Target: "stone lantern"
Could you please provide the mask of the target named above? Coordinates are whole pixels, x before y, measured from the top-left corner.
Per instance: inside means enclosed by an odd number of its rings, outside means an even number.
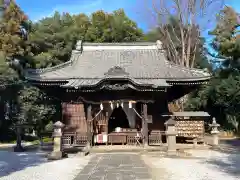
[[[53,150],[49,156],[48,157],[49,160],[57,160],[62,158],[63,156],[62,147],[62,143],[61,139],[62,135],[62,129],[65,125],[62,122],[58,121],[53,125],[54,127],[54,131],[52,136],[53,138]]]
[[[171,118],[172,119],[169,119],[166,123],[165,121],[166,131],[166,136],[168,148],[167,151],[168,155],[173,156],[177,155],[176,154],[176,137],[177,133],[175,127],[176,121]]]
[[[23,126],[20,124],[19,124],[15,126],[17,138],[16,145],[14,148],[14,152],[23,152],[25,150],[22,146],[21,142],[22,140],[21,135]]]
[[[217,146],[219,143],[219,137],[218,136],[219,132],[218,127],[219,127],[221,126],[217,123],[215,118],[213,118],[212,124],[210,124],[208,125],[212,128],[211,132],[213,139],[213,146]]]
[[[22,139],[21,135],[24,130],[28,128],[28,129],[32,127],[34,125],[27,124],[19,123],[14,126],[16,131],[17,140],[16,142],[16,146],[14,146],[14,152],[21,152],[25,151],[25,149],[22,145],[21,142],[22,144]]]

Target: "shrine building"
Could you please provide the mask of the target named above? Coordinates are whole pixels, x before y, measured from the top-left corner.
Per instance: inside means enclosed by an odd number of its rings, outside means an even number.
[[[53,67],[42,69],[30,69],[25,72],[26,79],[31,83],[46,91],[50,95],[61,99],[62,115],[61,121],[65,124],[63,139],[64,145],[85,144],[89,142],[92,144],[136,144],[136,136],[140,136],[139,140],[145,144],[151,144],[160,143],[161,140],[157,134],[165,130],[164,124],[168,117],[162,115],[169,113],[168,104],[173,101],[187,94],[196,89],[199,85],[207,83],[211,76],[209,73],[199,69],[189,68],[174,64],[166,59],[165,54],[160,41],[153,43],[146,42],[126,43],[91,43],[78,41],[75,50],[73,50],[69,61]]]

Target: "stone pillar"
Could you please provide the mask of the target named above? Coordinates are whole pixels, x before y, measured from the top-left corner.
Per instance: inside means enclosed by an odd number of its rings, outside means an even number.
[[[142,128],[143,132],[142,132],[144,137],[143,142],[144,147],[147,147],[148,145],[148,121],[147,108],[147,104],[143,104],[142,119]]]
[[[16,125],[15,129],[16,127],[16,133],[17,137],[16,146],[14,148],[14,152],[23,152],[24,150],[24,149],[21,144],[21,135],[22,129],[21,125]]]
[[[169,119],[166,123],[165,121],[166,128],[166,132],[167,146],[168,144],[167,149],[167,154],[170,156],[176,156],[176,137],[177,133],[175,129],[175,127],[176,121],[172,119]]]
[[[62,158],[63,156],[62,147],[62,143],[61,139],[62,135],[62,129],[64,126],[64,124],[62,122],[58,121],[54,124],[54,131],[52,137],[53,135],[53,151],[49,154],[48,159],[51,160],[57,160]]]
[[[212,124],[210,124],[208,125],[212,128],[211,132],[213,140],[213,144],[211,145],[215,146],[218,146],[219,142],[219,132],[218,127],[221,126],[217,123],[215,118],[213,118]]]

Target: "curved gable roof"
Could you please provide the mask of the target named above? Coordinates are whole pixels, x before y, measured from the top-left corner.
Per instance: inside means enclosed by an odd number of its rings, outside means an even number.
[[[169,62],[166,59],[163,51],[161,48],[161,44],[157,43],[84,43],[78,42],[76,50],[72,50],[72,55],[70,61],[67,62],[54,67],[44,69],[32,70],[26,70],[26,78],[28,79],[40,81],[55,81],[68,80],[81,82],[83,81],[94,82],[96,83],[104,79],[119,78],[128,78],[134,81],[143,81],[150,80],[156,84],[159,79],[159,82],[163,83],[163,81],[202,81],[210,79],[210,74],[202,70],[186,68]],[[116,72],[120,70],[122,73]],[[109,74],[110,70],[113,72]]]

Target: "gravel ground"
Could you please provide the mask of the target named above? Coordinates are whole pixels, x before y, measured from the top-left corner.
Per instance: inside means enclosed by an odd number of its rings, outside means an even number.
[[[147,155],[143,158],[146,162],[148,164],[152,167],[154,179],[169,180],[226,180],[224,179],[231,180],[240,180],[240,154],[229,154],[208,150],[191,150],[187,152],[192,153],[192,156],[197,158],[167,158]]]
[[[4,151],[0,151],[0,180],[73,180],[83,167],[87,164],[91,157],[90,155],[85,157],[75,156],[64,159],[56,161],[50,161],[52,162],[47,161],[45,153],[28,152],[24,153],[17,153]]]

